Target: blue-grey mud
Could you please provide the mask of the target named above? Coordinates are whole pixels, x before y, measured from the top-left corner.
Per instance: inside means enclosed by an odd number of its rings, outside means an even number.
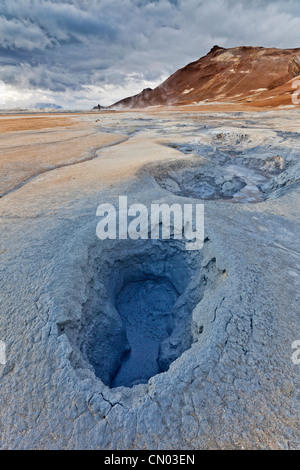
[[[300,338],[299,306],[300,258],[300,112],[297,108],[257,112],[211,111],[207,108],[191,111],[157,108],[136,112],[106,112],[66,116],[73,125],[1,133],[0,256],[1,286],[0,340],[6,343],[6,364],[0,365],[0,448],[10,449],[299,449],[299,367],[292,362],[292,343]],[[149,207],[153,203],[180,204],[201,203],[205,204],[205,243],[201,251],[187,251],[183,240],[99,240],[96,235],[98,205],[104,203],[117,204],[120,195],[128,196],[128,204],[140,203]]]

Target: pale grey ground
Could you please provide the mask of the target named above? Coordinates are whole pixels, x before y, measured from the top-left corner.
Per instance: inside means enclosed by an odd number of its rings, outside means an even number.
[[[101,117],[101,129],[133,136],[140,133],[164,140],[163,144],[178,147],[178,160],[145,166],[134,179],[115,187],[77,198],[72,207],[62,206],[55,216],[42,211],[39,217],[1,217],[1,228],[1,289],[0,339],[7,343],[7,364],[0,367],[0,448],[8,449],[299,449],[299,367],[292,362],[292,343],[300,338],[299,314],[300,256],[300,134],[281,130],[281,124],[292,125],[300,113],[286,114],[264,113],[259,115],[221,114],[196,120],[193,115],[176,117],[135,115],[135,121],[125,115],[119,116],[117,126],[111,116]],[[202,251],[187,253],[180,242],[99,241],[96,236],[96,207],[103,202],[117,203],[118,194],[127,194],[130,202],[201,202],[199,195],[205,199],[206,242]],[[124,324],[116,309],[116,298],[125,285],[133,281],[153,283],[177,294],[168,327],[159,351],[159,368],[167,371],[153,376],[148,382],[130,387],[109,387],[129,346]],[[246,193],[238,183],[244,177]],[[235,176],[226,178],[233,168]],[[135,313],[132,329],[139,316]],[[209,178],[209,187],[202,184]]]

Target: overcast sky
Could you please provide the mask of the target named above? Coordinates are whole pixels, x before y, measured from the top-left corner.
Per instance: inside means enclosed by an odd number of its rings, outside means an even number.
[[[39,102],[55,103],[67,108],[88,109],[99,103],[107,105],[127,96],[139,92],[146,87],[154,87],[179,68],[205,55],[215,43],[224,47],[247,45],[286,48],[300,47],[300,0],[244,0],[212,0],[208,1],[192,0],[0,0],[0,80],[6,84],[0,83],[0,107],[27,107]]]

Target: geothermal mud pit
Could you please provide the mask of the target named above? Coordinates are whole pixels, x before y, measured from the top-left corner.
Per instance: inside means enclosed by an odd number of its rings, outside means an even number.
[[[171,163],[163,168],[153,169],[152,173],[157,183],[163,188],[179,196],[207,200],[223,200],[234,203],[256,203],[261,202],[270,197],[275,193],[274,197],[279,197],[280,193],[275,192],[280,188],[294,182],[293,165],[297,169],[299,162],[291,157],[290,148],[279,148],[280,155],[276,154],[276,150],[270,149],[270,147],[258,146],[239,152],[230,147],[216,146],[215,141],[208,145],[203,145],[197,141],[190,144],[170,144],[170,146],[187,155],[186,159]],[[245,135],[241,135],[237,145],[242,141],[247,141],[249,137]],[[217,134],[216,140],[222,141],[224,134]],[[281,179],[278,177],[283,173]]]
[[[80,322],[69,321],[59,325],[60,332],[66,334],[72,346],[73,351],[71,361],[75,368],[89,367],[110,389],[122,386],[129,387],[139,384],[147,383],[150,378],[168,369],[171,363],[190,347],[193,341],[192,334],[192,312],[208,289],[213,295],[214,286],[225,279],[225,271],[217,268],[215,258],[210,259],[205,266],[200,266],[204,256],[186,251],[184,242],[172,240],[174,241],[135,241],[119,242],[112,252],[108,249],[103,255],[92,250],[90,256],[92,263],[87,289],[88,298],[83,307]]]
[[[206,200],[222,200],[233,203],[258,203],[268,199],[276,198],[285,192],[286,187],[292,188],[299,183],[299,162],[297,150],[293,148],[292,142],[297,134],[290,132],[276,131],[276,136],[268,137],[268,133],[264,136],[260,130],[257,137],[253,131],[248,133],[242,129],[232,129],[223,132],[204,126],[199,127],[198,132],[201,136],[195,138],[196,132],[190,128],[188,124],[171,125],[162,129],[163,124],[172,124],[171,120],[147,119],[147,127],[142,126],[143,120],[130,121],[125,119],[124,122],[128,123],[128,127],[121,128],[130,136],[137,136],[150,129],[158,135],[165,135],[167,130],[171,133],[180,130],[181,138],[185,143],[164,142],[165,145],[185,155],[184,159],[178,158],[174,161],[159,166],[150,165],[150,173],[161,187],[178,196]],[[115,130],[106,128],[110,133]],[[190,135],[194,135],[192,139],[188,139]]]

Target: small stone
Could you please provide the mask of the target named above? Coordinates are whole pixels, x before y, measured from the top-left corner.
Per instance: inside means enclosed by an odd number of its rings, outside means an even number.
[[[222,188],[223,192],[230,192],[234,190],[235,189],[235,185],[234,184],[230,182],[227,182],[223,184]]]
[[[224,179],[222,176],[215,179],[215,184],[218,185],[222,185],[224,183]]]

